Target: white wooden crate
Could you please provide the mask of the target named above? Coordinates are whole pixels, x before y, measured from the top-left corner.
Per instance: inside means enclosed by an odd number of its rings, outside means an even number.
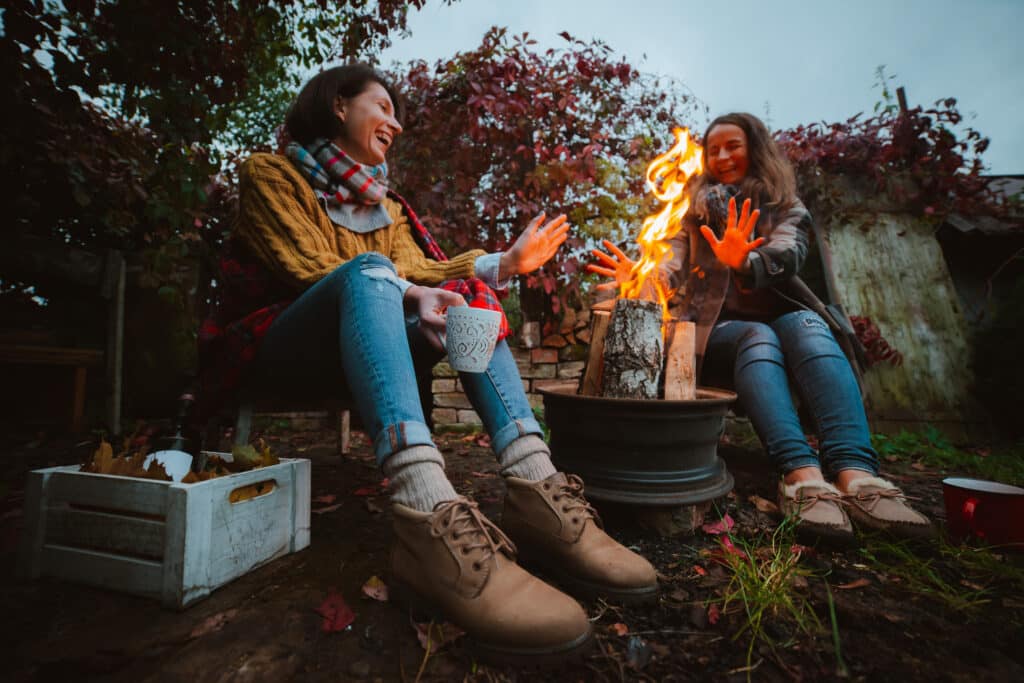
[[[283,458],[279,464],[190,484],[177,483],[80,472],[78,465],[30,471],[25,494],[25,536],[19,560],[20,574],[30,578],[49,576],[159,599],[165,606],[182,608],[208,595],[211,591],[273,559],[305,548],[310,543],[310,460]],[[234,490],[262,482],[273,482],[273,487],[257,497],[233,503],[228,499]]]

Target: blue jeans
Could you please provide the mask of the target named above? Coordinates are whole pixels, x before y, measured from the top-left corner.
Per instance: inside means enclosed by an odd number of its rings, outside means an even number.
[[[351,259],[308,289],[275,320],[261,344],[251,382],[264,382],[272,388],[308,391],[315,394],[343,393],[346,385],[373,443],[378,464],[394,453],[414,445],[433,445],[419,396],[417,377],[429,379],[429,370],[444,355],[429,344],[415,317],[406,317],[393,263],[379,253],[368,252]],[[463,388],[491,437],[492,446],[497,454],[516,438],[526,434],[543,434],[524,393],[518,370],[507,344],[500,341],[485,373],[459,373]]]
[[[801,467],[821,467],[830,477],[847,468],[878,474],[878,457],[871,445],[869,429],[858,386],[848,362],[824,321],[816,313],[802,310],[782,315],[771,323],[730,320],[718,322],[710,333],[703,370],[705,383],[736,389],[740,406],[748,415],[774,466],[784,474]],[[819,440],[820,460],[807,441],[791,397],[790,380],[802,404],[807,407]]]

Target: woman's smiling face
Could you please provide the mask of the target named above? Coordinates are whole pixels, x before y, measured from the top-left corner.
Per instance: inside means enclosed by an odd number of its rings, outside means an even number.
[[[746,176],[749,166],[747,137],[742,128],[733,124],[723,123],[714,126],[708,134],[705,143],[708,170],[713,178],[721,183],[734,184],[739,182]]]
[[[343,128],[335,143],[357,162],[370,166],[375,166],[384,162],[387,152],[397,135],[402,132],[402,127],[395,117],[394,105],[386,89],[379,83],[371,81],[363,91],[355,97],[339,99],[336,108],[336,113],[342,121]]]

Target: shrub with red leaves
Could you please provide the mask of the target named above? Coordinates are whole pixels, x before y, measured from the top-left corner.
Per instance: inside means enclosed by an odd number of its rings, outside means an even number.
[[[866,349],[869,366],[885,360],[895,366],[901,365],[903,361],[903,355],[891,346],[883,337],[878,327],[869,317],[852,315],[850,319],[858,338]]]

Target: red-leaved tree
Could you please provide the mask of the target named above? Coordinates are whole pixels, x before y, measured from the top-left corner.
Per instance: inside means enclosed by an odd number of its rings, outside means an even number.
[[[694,106],[694,100],[675,83],[644,75],[600,42],[582,42],[563,32],[564,48],[539,50],[527,34],[510,36],[505,29],[493,28],[485,36],[480,47],[432,65],[417,61],[397,75],[408,110],[406,125],[390,161],[397,188],[408,197],[433,233],[446,245],[457,250],[478,246],[490,250],[505,248],[538,212],[567,213],[574,227],[570,241],[545,269],[522,279],[524,313],[531,319],[553,321],[565,299],[578,293],[583,252],[598,237],[621,240],[636,233],[641,219],[650,209],[643,186],[644,167],[670,141],[672,130]]]

